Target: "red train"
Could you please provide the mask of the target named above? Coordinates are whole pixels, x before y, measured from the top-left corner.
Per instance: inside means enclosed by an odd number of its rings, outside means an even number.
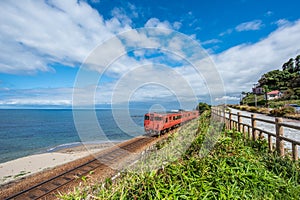
[[[149,135],[159,135],[164,133],[172,129],[177,127],[186,122],[196,118],[199,116],[199,112],[196,110],[194,111],[179,111],[175,112],[159,113],[153,112],[155,113],[146,113],[144,119],[144,125],[145,133]]]

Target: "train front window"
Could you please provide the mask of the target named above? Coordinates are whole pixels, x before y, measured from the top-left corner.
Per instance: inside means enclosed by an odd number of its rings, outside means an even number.
[[[163,119],[160,117],[155,117],[154,120],[157,121],[161,121]]]
[[[149,120],[149,116],[147,115],[145,115],[145,120]]]

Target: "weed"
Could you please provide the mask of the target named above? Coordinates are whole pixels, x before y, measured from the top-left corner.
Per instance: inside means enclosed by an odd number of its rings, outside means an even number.
[[[30,173],[32,172],[20,171],[19,174],[16,175],[12,178],[17,178],[25,175]]]

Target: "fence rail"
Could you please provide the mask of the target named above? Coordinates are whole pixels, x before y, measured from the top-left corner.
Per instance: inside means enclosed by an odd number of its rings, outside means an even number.
[[[285,156],[284,142],[288,142],[291,143],[292,149],[291,148],[293,160],[299,160],[298,151],[298,146],[300,146],[300,142],[290,138],[284,137],[284,127],[291,128],[291,129],[300,130],[300,126],[293,125],[284,123],[282,118],[275,118],[275,121],[265,119],[257,118],[255,113],[250,116],[246,116],[241,114],[241,112],[237,112],[237,114],[231,112],[226,110],[225,107],[212,107],[212,117],[217,120],[224,122],[226,129],[231,129],[229,130],[235,129],[238,131],[243,133],[245,138],[251,139],[255,141],[255,140],[263,138],[263,134],[267,135],[268,146],[270,151],[273,151],[273,138],[275,138],[275,146],[276,150],[280,156]],[[265,130],[257,126],[257,122],[262,122],[264,123],[273,124],[275,128],[275,133]],[[243,123],[243,119],[250,119],[250,124]],[[232,116],[236,116],[236,120],[233,119]]]

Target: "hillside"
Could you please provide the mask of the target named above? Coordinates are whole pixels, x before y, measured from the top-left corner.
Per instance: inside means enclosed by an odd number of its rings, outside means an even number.
[[[280,98],[276,101],[289,100],[300,100],[300,54],[295,58],[291,58],[286,62],[282,65],[281,70],[274,70],[266,73],[262,75],[257,84],[256,88],[261,88],[263,92],[258,92],[257,97],[256,95],[257,101],[257,105],[264,105],[269,103],[270,99],[266,98],[266,93],[271,91],[278,90],[282,93]],[[254,105],[255,101],[254,92],[249,92],[247,93],[243,92],[244,96],[241,103],[249,105]]]

